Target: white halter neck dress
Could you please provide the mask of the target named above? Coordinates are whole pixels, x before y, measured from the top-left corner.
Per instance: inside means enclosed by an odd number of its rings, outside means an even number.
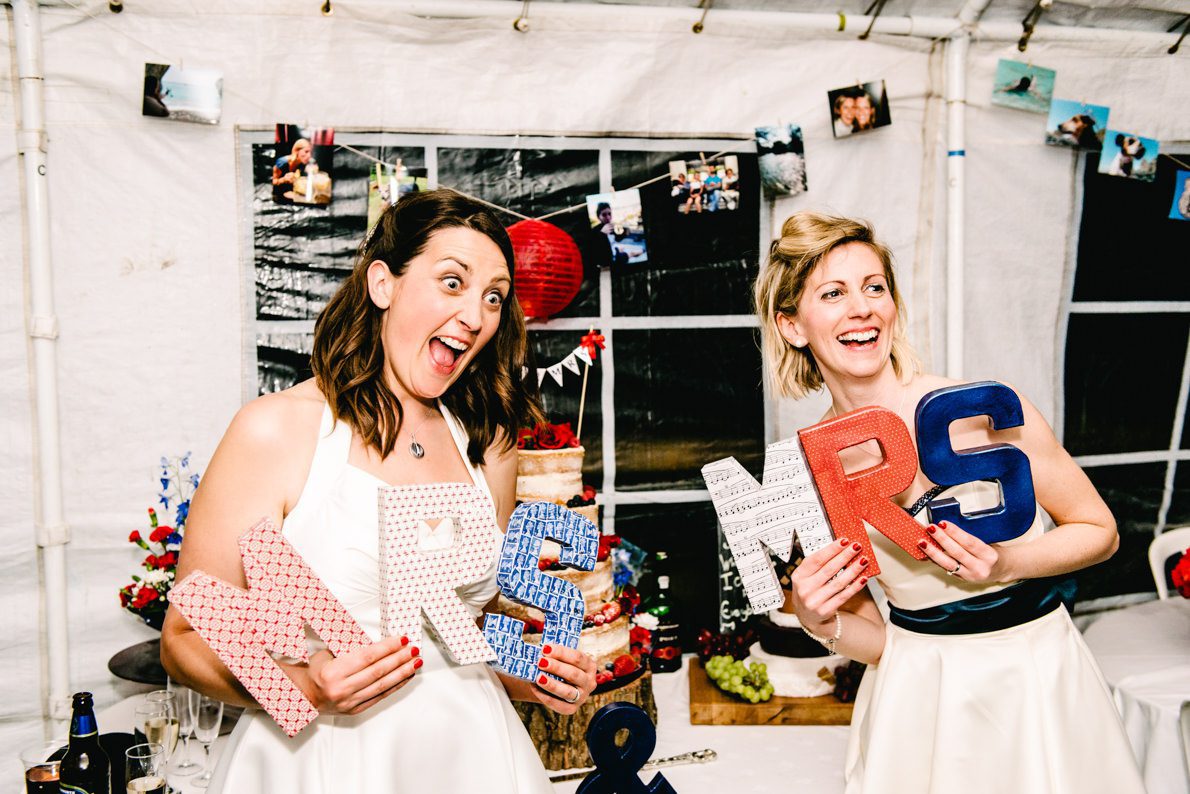
[[[425,663],[408,684],[359,716],[321,716],[294,738],[287,737],[263,710],[246,709],[222,754],[209,791],[242,794],[270,792],[309,794],[343,791],[369,791],[416,794],[431,792],[485,792],[491,794],[547,794],[553,790],[539,757],[498,678],[487,664],[456,665],[425,622],[419,654]],[[377,488],[386,483],[347,462],[353,432],[346,422],[334,422],[328,405],[324,410],[311,469],[298,502],[282,524],[283,534],[374,641],[380,639]],[[457,591],[476,617],[496,592],[496,556],[482,579]],[[440,406],[461,456],[476,486],[492,498],[482,471],[467,460],[465,432],[450,413]]]
[[[881,661],[867,668],[858,691],[850,731],[846,765],[846,794],[1143,794],[1144,789],[1122,724],[1098,667],[1064,606],[1028,622],[982,633],[925,634],[888,623]],[[930,561],[916,561],[879,532],[868,529],[881,569],[878,580],[892,604],[904,610],[920,610],[1006,589],[1006,585],[973,584],[947,575]],[[974,482],[944,491],[959,500],[965,512],[993,507],[1001,500],[995,483]],[[1027,533],[1002,545],[1028,543],[1044,532],[1041,507]],[[924,525],[926,510],[915,516]]]

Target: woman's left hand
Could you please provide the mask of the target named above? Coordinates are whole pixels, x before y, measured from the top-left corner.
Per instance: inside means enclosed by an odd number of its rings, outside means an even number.
[[[542,672],[536,679],[531,691],[538,701],[555,712],[567,715],[574,714],[590,696],[596,685],[596,667],[594,659],[589,655],[564,646],[544,646],[539,666]]]
[[[931,524],[926,529],[935,544],[924,540],[918,543],[930,560],[950,575],[968,582],[998,582],[1003,580],[1000,550],[968,533],[952,523],[944,521],[937,524]]]

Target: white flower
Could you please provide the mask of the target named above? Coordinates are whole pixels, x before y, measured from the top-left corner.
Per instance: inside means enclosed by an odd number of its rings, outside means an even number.
[[[143,583],[153,586],[164,583],[172,582],[173,578],[173,574],[164,570],[155,569],[147,572],[142,578]]]
[[[634,617],[633,622],[635,625],[649,631],[655,631],[659,625],[659,621],[657,617],[646,612],[641,612]]]

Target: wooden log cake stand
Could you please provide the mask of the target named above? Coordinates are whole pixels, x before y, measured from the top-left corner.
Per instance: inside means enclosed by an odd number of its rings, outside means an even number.
[[[616,701],[628,702],[643,709],[655,724],[657,719],[657,712],[653,694],[650,671],[645,670],[639,677],[622,686],[593,694],[572,717],[559,714],[537,703],[515,701],[514,705],[538,751],[545,767],[550,771],[594,766],[585,741],[588,723],[600,708]]]

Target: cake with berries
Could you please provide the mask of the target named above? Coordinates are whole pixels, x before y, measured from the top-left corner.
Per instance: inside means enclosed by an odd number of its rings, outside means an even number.
[[[617,699],[632,702],[644,709],[655,722],[656,714],[649,673],[640,663],[640,647],[632,645],[631,620],[639,601],[633,588],[620,588],[617,578],[617,558],[621,540],[617,535],[601,535],[596,565],[592,571],[581,571],[559,564],[560,545],[550,540],[544,540],[538,566],[544,572],[572,583],[580,589],[586,609],[578,649],[596,660],[596,690],[573,716],[562,715],[533,703],[514,703],[539,751],[546,768],[554,770],[592,765],[585,739],[586,726],[597,709]],[[563,505],[600,525],[595,489],[582,485],[583,450],[567,424],[540,426],[533,430],[522,430],[518,437],[517,502],[544,501]],[[541,611],[499,596],[497,610],[525,622],[525,642],[540,644],[544,617]]]

